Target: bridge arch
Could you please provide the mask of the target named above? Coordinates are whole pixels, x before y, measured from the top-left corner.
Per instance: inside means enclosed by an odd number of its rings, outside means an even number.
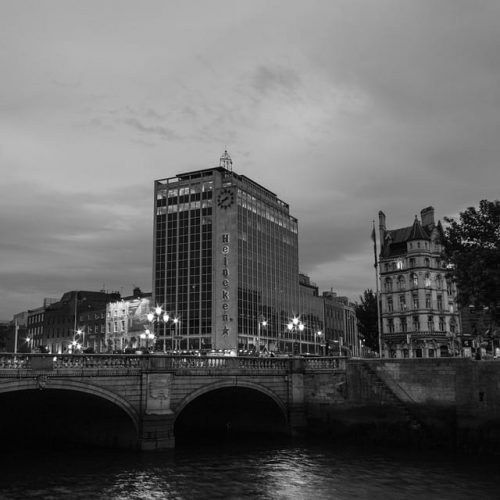
[[[263,435],[268,439],[272,436],[286,435],[290,433],[287,407],[284,401],[274,392],[268,388],[251,381],[235,380],[232,376],[230,379],[222,380],[208,384],[192,391],[183,398],[177,406],[171,405],[174,412],[173,429],[176,443],[192,442],[200,440],[239,439],[246,439],[250,436]]]
[[[179,416],[186,407],[193,401],[199,397],[210,392],[220,389],[231,388],[241,388],[252,389],[264,394],[273,400],[280,409],[287,422],[288,422],[287,407],[281,398],[271,390],[261,385],[248,381],[239,380],[235,381],[227,380],[222,380],[202,387],[190,393],[181,400],[179,404],[175,409],[175,420]]]
[[[136,409],[126,400],[115,393],[102,387],[68,379],[60,380],[51,379],[45,383],[43,378],[35,377],[32,379],[15,379],[0,385],[0,394],[11,392],[16,392],[28,390],[60,390],[81,392],[104,399],[118,407],[127,414],[134,426],[136,432],[139,432],[139,427],[140,418]]]

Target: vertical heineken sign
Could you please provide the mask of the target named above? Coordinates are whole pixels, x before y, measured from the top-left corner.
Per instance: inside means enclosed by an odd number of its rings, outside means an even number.
[[[222,274],[222,288],[221,292],[222,296],[222,316],[223,328],[222,332],[226,337],[229,333],[229,316],[228,312],[230,305],[229,306],[230,294],[230,274],[229,269],[230,247],[230,237],[229,233],[224,233],[221,235],[222,241],[222,245],[221,249],[223,257]]]

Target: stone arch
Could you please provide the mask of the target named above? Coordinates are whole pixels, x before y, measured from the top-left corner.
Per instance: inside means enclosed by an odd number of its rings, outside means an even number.
[[[31,379],[14,380],[0,385],[0,394],[8,392],[43,389],[68,390],[82,392],[102,398],[114,404],[124,411],[130,418],[137,432],[139,432],[139,416],[135,408],[126,400],[115,393],[109,390],[95,385],[91,385],[76,381],[70,380],[62,380],[48,379],[46,383],[42,376]],[[44,384],[48,384],[47,388]]]
[[[232,388],[241,387],[255,390],[264,394],[271,398],[281,410],[286,423],[288,423],[288,414],[286,405],[274,392],[261,385],[252,382],[239,380],[236,382],[229,380],[221,381],[206,385],[190,393],[182,399],[175,410],[175,414],[174,423],[177,418],[188,405],[197,398],[207,393],[218,389],[227,388]]]

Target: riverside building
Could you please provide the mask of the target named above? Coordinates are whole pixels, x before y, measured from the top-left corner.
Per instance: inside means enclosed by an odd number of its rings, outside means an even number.
[[[300,353],[302,344],[314,344],[315,330],[306,326],[298,338],[295,331],[289,331],[286,326],[294,318],[306,313],[300,310],[297,221],[289,212],[289,206],[272,192],[244,175],[233,172],[231,160],[226,150],[217,167],[194,171],[155,181],[155,209],[153,283],[153,303],[161,307],[168,315],[169,321],[176,319],[174,335],[166,340],[170,349],[214,349],[228,352],[278,350],[292,352],[298,341]]]
[[[452,356],[460,351],[460,334],[458,309],[455,300],[455,288],[453,282],[446,280],[446,267],[441,257],[442,247],[440,240],[443,231],[440,221],[436,224],[434,220],[434,209],[429,207],[421,211],[421,220],[416,216],[412,226],[389,230],[386,226],[386,215],[379,211],[379,225],[381,248],[379,259],[380,293],[383,353],[385,357],[429,357]]]

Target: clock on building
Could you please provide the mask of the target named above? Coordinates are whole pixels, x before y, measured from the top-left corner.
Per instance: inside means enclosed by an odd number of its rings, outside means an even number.
[[[220,191],[220,192],[217,197],[217,203],[218,207],[226,209],[230,207],[234,202],[234,195],[233,191],[225,188]]]

